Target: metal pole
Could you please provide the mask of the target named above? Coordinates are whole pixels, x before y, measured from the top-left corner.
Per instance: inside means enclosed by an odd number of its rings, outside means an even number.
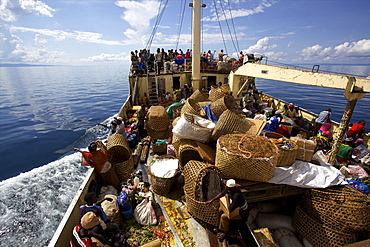
[[[201,83],[200,62],[200,54],[201,32],[200,22],[201,14],[201,0],[193,0],[193,4],[192,5],[193,9],[192,30],[192,86],[194,90],[199,89],[201,89]]]

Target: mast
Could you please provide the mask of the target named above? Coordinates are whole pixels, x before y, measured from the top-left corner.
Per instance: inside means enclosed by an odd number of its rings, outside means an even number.
[[[201,12],[200,10],[201,6],[201,0],[193,0],[193,2],[191,6],[193,7],[192,24],[192,86],[194,90],[199,89],[201,89],[201,83],[200,62],[200,54],[201,32],[201,28],[200,24]]]

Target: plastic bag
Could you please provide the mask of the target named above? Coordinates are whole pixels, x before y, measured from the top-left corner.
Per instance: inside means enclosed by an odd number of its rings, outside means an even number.
[[[125,191],[121,191],[118,196],[117,198],[117,202],[119,206],[119,208],[123,211],[129,210],[131,207],[129,203],[128,202],[129,200],[128,195]]]
[[[152,197],[151,193],[148,193],[143,201],[138,205],[136,207],[134,211],[134,216],[137,222],[142,225],[153,225],[157,224],[157,218],[155,214],[155,212],[152,206]]]
[[[347,180],[348,184],[350,185],[357,190],[362,193],[366,194],[370,194],[370,190],[369,186],[363,184],[359,181],[355,180]]]

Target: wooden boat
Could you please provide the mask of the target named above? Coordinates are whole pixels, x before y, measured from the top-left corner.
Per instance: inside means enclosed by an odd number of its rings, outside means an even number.
[[[229,84],[236,101],[239,102],[242,93],[246,86],[256,78],[261,78],[333,88],[338,88],[344,90],[348,103],[343,115],[342,123],[332,122],[335,141],[333,148],[334,157],[338,149],[353,110],[357,101],[370,91],[370,79],[310,71],[300,70],[293,68],[281,67],[262,64],[260,59],[246,58],[241,66],[236,67],[226,62],[218,64],[230,68],[225,72],[214,66],[205,66],[200,60],[200,33],[199,29],[194,28],[193,39],[193,59],[184,63],[181,67],[161,73],[157,75],[155,71],[142,74],[131,73],[129,77],[130,94],[118,113],[123,119],[128,119],[129,113],[139,102],[139,98],[146,93],[150,104],[158,104],[158,95],[162,92],[171,92],[176,88],[182,87],[186,84],[191,85],[194,90],[216,85],[220,82]],[[90,169],[67,210],[49,245],[50,246],[67,246],[74,226],[80,222],[79,206],[84,204],[83,198],[92,184],[97,183],[97,176],[93,169]],[[246,194],[249,203],[271,199],[302,194],[305,189],[286,185],[276,185],[265,183],[242,185],[242,189]],[[282,109],[287,102],[271,96],[263,94],[261,97],[264,101],[272,103],[276,109]],[[193,14],[194,20],[199,22],[200,1],[193,1]],[[310,121],[317,118],[317,114],[301,108],[302,116]],[[200,27],[199,23],[194,25]],[[152,159],[150,154],[148,160]]]

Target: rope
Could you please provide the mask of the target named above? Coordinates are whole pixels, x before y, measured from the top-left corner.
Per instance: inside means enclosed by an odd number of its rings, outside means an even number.
[[[180,18],[179,23],[180,23],[178,31],[178,37],[176,45],[176,50],[178,49],[178,45],[179,43],[180,37],[183,21],[184,15],[186,4],[186,0],[184,1],[184,5],[182,6],[181,5],[180,11],[181,15],[180,13],[179,20]],[[182,8],[182,11],[181,9]]]
[[[166,8],[168,1],[169,0],[166,0],[165,4],[163,6],[162,4],[162,0],[159,6],[158,11],[156,22],[154,26],[151,34],[148,41],[146,46],[145,49],[150,49],[155,34],[161,20],[163,16],[165,8]]]
[[[234,40],[234,39],[231,33],[228,21],[227,22],[227,18],[223,7],[221,2],[220,1],[220,5],[225,19],[227,27],[228,27],[229,32],[231,39],[232,42],[237,53],[239,51],[236,46]]]
[[[226,46],[227,48],[223,33],[220,20],[219,19],[218,11],[217,10],[217,6],[215,0],[213,0],[215,7],[216,14],[218,22],[220,27],[220,31],[222,36],[222,38],[224,45],[226,53],[227,54],[228,54],[227,50]]]
[[[237,44],[237,51],[241,51],[240,50],[238,42],[237,35],[235,27],[233,20],[233,18],[231,10],[230,1],[228,1],[228,5],[231,19],[233,28],[234,30],[235,39]]]

